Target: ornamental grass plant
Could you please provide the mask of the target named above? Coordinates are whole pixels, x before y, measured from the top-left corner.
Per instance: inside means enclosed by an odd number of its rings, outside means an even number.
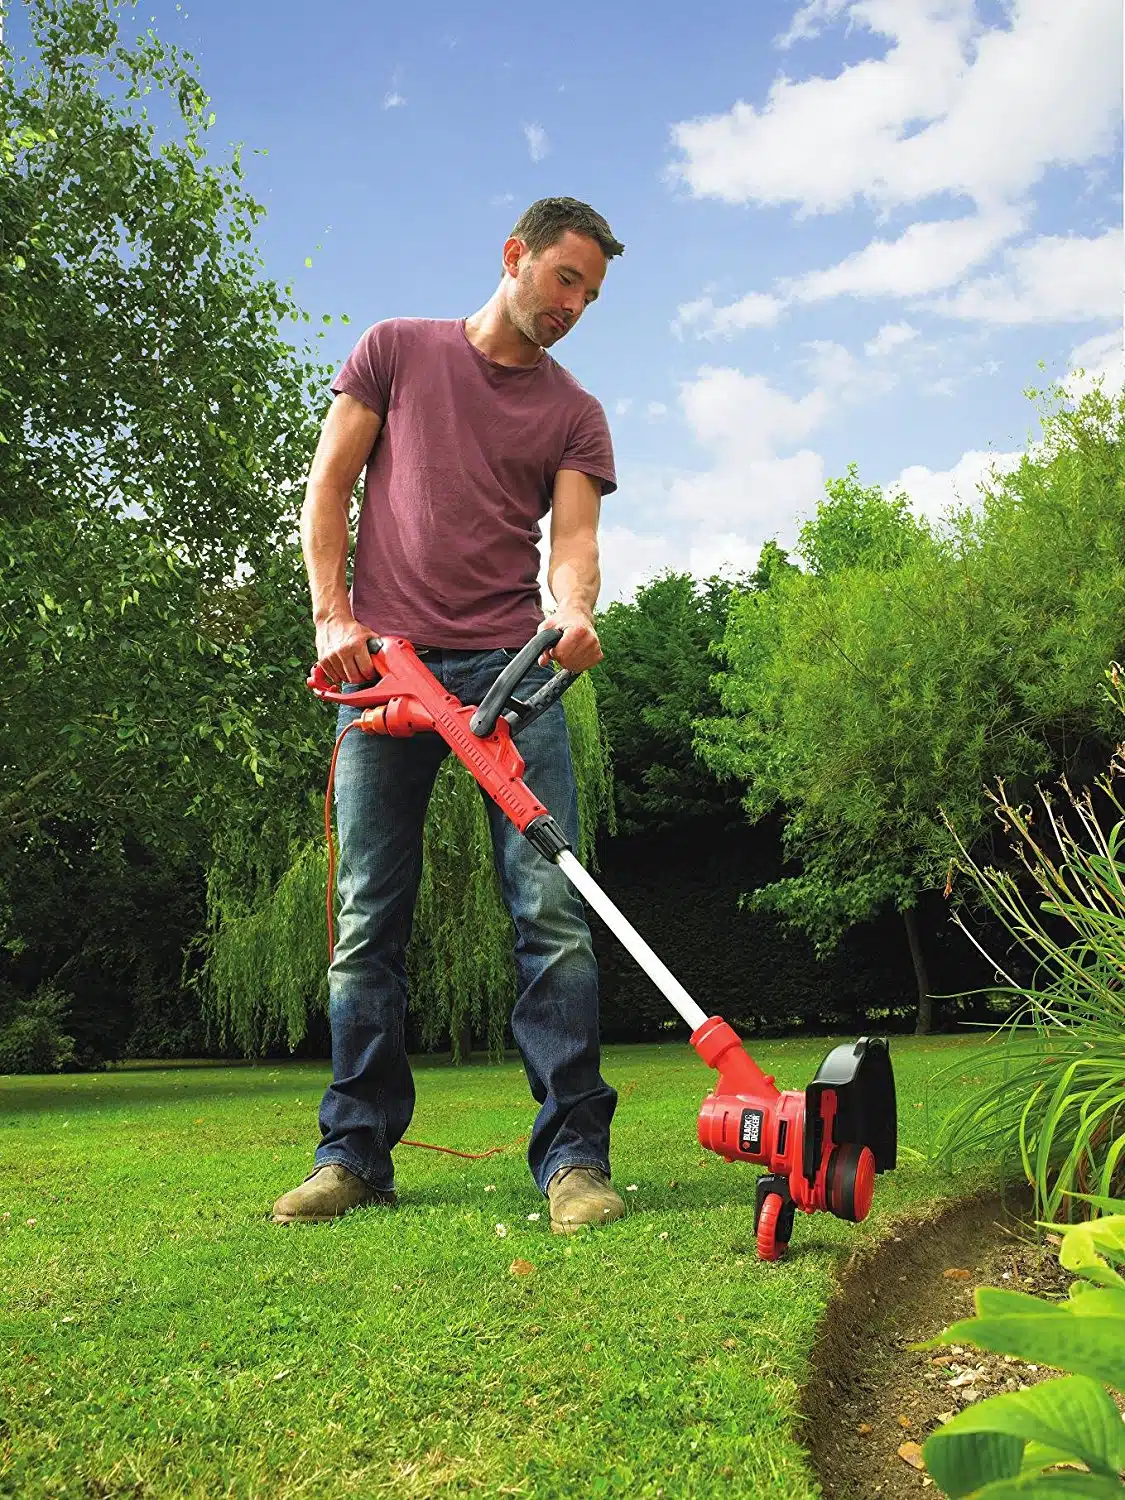
[[[948,1158],[957,1150],[1017,1151],[1024,1173],[1034,1189],[1039,1217],[1050,1220],[1086,1217],[1081,1195],[1125,1196],[1125,805],[1121,802],[1125,746],[1120,746],[1106,773],[1081,793],[1060,782],[1061,798],[1039,788],[1037,805],[1014,805],[1001,783],[992,800],[1016,859],[1010,870],[979,864],[958,837],[956,866],[967,874],[985,907],[1012,941],[1003,961],[986,953],[1002,983],[995,993],[1014,1007],[983,1058],[992,1077],[948,1112],[936,1136],[935,1153]],[[1123,678],[1116,664],[1109,675],[1112,693],[1124,713]],[[972,942],[985,952],[963,919],[956,918]]]

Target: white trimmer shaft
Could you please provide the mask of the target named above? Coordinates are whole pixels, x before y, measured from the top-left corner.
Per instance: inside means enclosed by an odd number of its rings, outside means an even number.
[[[593,879],[569,850],[563,850],[557,856],[555,862],[579,892],[613,932],[694,1033],[709,1019],[671,972]]]

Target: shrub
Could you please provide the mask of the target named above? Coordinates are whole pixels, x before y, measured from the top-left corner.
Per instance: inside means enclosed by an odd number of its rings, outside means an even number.
[[[0,1074],[59,1072],[74,1060],[74,1039],[61,1030],[73,1002],[72,996],[48,982],[40,985],[29,999],[17,999],[15,990],[9,990],[4,1008],[7,1013],[6,1023],[0,1025]]]

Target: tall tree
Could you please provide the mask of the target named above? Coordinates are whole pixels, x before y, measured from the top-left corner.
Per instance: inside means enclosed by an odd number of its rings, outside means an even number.
[[[623,833],[662,830],[690,818],[717,814],[738,815],[737,797],[700,760],[694,751],[694,720],[716,714],[720,705],[711,681],[719,665],[712,648],[722,637],[735,584],[717,576],[701,582],[688,574],[667,572],[639,588],[631,601],[611,603],[598,617],[598,628],[606,659],[597,671],[599,704],[613,752],[615,796],[619,825]]]
[[[861,486],[854,470],[834,483],[799,543],[811,571],[788,575],[769,591],[741,596],[732,606],[724,647],[729,669],[721,685],[724,714],[703,728],[700,747],[710,766],[744,785],[744,806],[753,819],[777,807],[785,818],[784,842],[800,871],[755,893],[754,906],[779,911],[829,948],[846,928],[892,903],[903,915],[915,962],[919,996],[918,1029],[930,1028],[930,999],[916,910],[923,893],[943,890],[951,850],[942,820],[944,811],[968,845],[987,831],[986,785],[1003,775],[1015,790],[1046,771],[1071,771],[1114,730],[1101,686],[1105,665],[1125,648],[1125,497],[1122,440],[1125,406],[1094,392],[1074,411],[1063,405],[1045,413],[1045,440],[1012,475],[993,483],[978,509],[961,513],[941,532],[915,518],[903,498]]]
[[[323,377],[312,355],[294,350],[283,330],[306,317],[290,294],[264,277],[251,243],[262,210],[242,187],[239,155],[220,165],[206,156],[207,99],[189,58],[134,24],[133,6],[123,0],[28,0],[29,56],[0,53],[0,696],[0,966],[25,993],[63,967],[65,984],[98,962],[126,975],[141,964],[135,932],[115,938],[107,905],[101,945],[69,924],[46,935],[37,923],[36,869],[54,890],[70,869],[75,899],[95,906],[105,891],[78,876],[100,858],[116,873],[138,868],[137,847],[201,882],[215,830],[237,821],[252,827],[265,779],[291,770],[293,742],[312,744],[316,719],[294,679],[292,643],[298,580],[293,498],[316,433],[312,393]]]
[[[238,152],[224,167],[207,162],[203,140],[214,119],[189,59],[148,32],[126,37],[127,0],[31,0],[26,9],[34,46],[27,61],[4,55],[0,83],[3,171],[0,175],[0,490],[5,502],[0,550],[3,654],[21,670],[5,676],[3,828],[9,839],[28,838],[81,802],[133,821],[144,813],[170,837],[167,813],[253,787],[277,740],[245,689],[251,668],[265,678],[284,667],[249,639],[234,580],[268,581],[293,525],[293,496],[316,433],[311,397],[323,373],[285,339],[282,324],[305,316],[288,293],[263,277],[251,241],[261,209],[242,188]],[[144,100],[163,92],[170,118],[159,132]]]

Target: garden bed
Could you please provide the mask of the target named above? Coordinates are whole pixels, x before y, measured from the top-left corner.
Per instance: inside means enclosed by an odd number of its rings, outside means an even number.
[[[1072,1277],[1059,1267],[1056,1245],[1037,1239],[1029,1192],[1013,1187],[1006,1195],[983,1194],[906,1223],[875,1246],[857,1252],[844,1265],[813,1353],[813,1374],[802,1395],[803,1431],[826,1500],[892,1500],[937,1491],[921,1465],[920,1448],[935,1429],[971,1403],[1056,1376],[1060,1372],[965,1345],[919,1350],[910,1347],[973,1313],[973,1291],[982,1285],[1023,1291],[1052,1302],[1066,1297]]]

